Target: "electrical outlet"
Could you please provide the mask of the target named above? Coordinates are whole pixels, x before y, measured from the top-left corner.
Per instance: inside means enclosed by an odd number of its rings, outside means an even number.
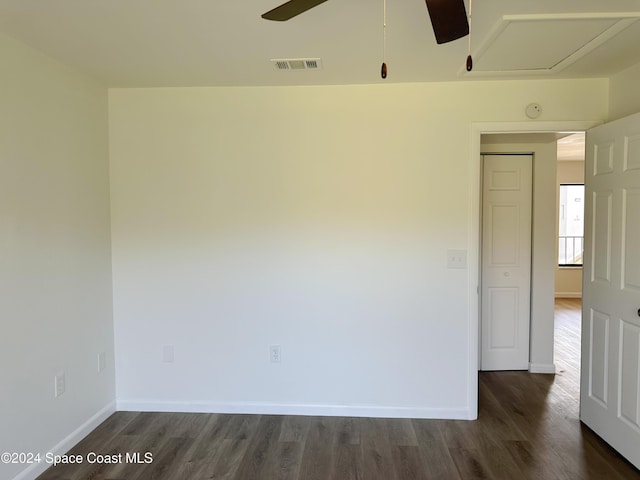
[[[467,250],[447,250],[447,268],[452,269],[467,269]]]
[[[66,388],[66,384],[65,373],[63,372],[59,372],[61,373],[56,374],[54,380],[54,397],[58,397],[60,396],[65,392]]]
[[[162,351],[162,359],[163,363],[173,363],[174,361],[174,349],[173,345],[164,345]]]
[[[272,363],[281,363],[281,349],[280,345],[270,345],[269,347],[270,361]]]
[[[100,352],[98,355],[98,373],[100,373],[106,369],[106,352]]]

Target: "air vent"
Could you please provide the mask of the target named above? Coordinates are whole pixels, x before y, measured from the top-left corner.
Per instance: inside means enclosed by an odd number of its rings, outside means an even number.
[[[317,70],[322,68],[321,61],[319,58],[310,58],[306,59],[272,59],[271,61],[275,66],[277,70],[287,70],[291,71],[296,70]]]

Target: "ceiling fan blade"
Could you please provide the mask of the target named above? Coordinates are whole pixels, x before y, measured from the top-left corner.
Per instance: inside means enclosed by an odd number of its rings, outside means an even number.
[[[268,20],[281,21],[286,21],[328,0],[291,0],[263,14],[261,17]]]
[[[428,9],[437,43],[440,44],[449,42],[465,36],[469,34],[469,27],[464,2],[464,0],[425,0]]]

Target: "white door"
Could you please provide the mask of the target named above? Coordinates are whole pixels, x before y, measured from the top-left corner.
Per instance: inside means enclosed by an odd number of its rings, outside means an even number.
[[[640,113],[587,131],[585,190],[585,238],[580,415],[581,420],[636,466],[640,467]]]
[[[530,284],[531,272],[531,213],[532,191],[532,155],[483,155],[482,257],[481,302],[481,370],[527,370],[529,366]]]

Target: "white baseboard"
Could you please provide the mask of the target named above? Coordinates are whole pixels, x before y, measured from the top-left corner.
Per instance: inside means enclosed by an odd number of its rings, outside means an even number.
[[[556,369],[554,364],[540,364],[530,363],[529,366],[529,372],[531,373],[550,374],[554,374],[556,373]]]
[[[116,402],[112,401],[76,429],[70,434],[46,452],[41,452],[43,455],[49,452],[54,455],[61,455],[67,452],[116,411]],[[41,462],[32,464],[12,479],[14,480],[34,480],[52,465],[43,461]]]
[[[555,298],[582,298],[582,292],[555,292]]]
[[[117,410],[124,411],[169,412],[192,413],[252,414],[277,415],[337,416],[354,417],[389,418],[451,419],[462,420],[469,420],[474,418],[470,408],[439,408],[374,406],[283,404],[255,403],[248,402],[228,403],[193,402],[182,402],[138,400],[117,400]]]

